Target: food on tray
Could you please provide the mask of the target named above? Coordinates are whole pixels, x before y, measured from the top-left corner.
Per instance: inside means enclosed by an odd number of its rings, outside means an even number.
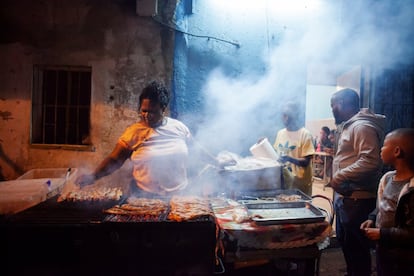
[[[127,198],[127,203],[119,205],[116,205],[110,208],[103,211],[110,214],[120,215],[141,216],[159,217],[167,211],[168,207],[168,203],[164,201],[159,199],[139,198],[133,197]]]
[[[238,161],[234,165],[225,167],[226,170],[237,171],[247,171],[261,169],[271,167],[273,167],[280,164],[276,161],[271,159],[265,158],[260,158],[249,157],[245,158],[236,160]]]
[[[152,198],[144,198],[132,196],[133,197],[129,197],[126,201],[128,203],[135,206],[140,206],[144,208],[150,208],[152,207],[157,208],[161,206],[166,208],[168,205],[166,201],[160,199]]]
[[[111,217],[110,221],[124,221],[123,217],[128,217],[127,221],[139,221],[146,220],[148,221],[163,217],[167,219],[180,222],[181,221],[189,220],[206,216],[214,216],[208,199],[196,196],[174,196],[168,201],[161,199],[140,198],[132,197],[128,198],[124,204],[116,205],[103,211],[116,217]]]
[[[65,201],[95,201],[116,200],[120,200],[123,194],[121,189],[117,187],[101,187],[103,188],[87,189],[83,189],[70,191],[63,195],[63,194],[58,198],[58,202]]]
[[[202,197],[196,196],[173,196],[170,201],[170,211],[168,215],[168,219],[175,221],[180,221],[189,220],[205,216],[213,215],[213,212],[210,206],[208,199]]]
[[[246,208],[244,206],[240,206],[238,207],[233,209],[233,212],[232,217],[233,221],[237,222],[238,223],[246,222],[251,220],[251,216],[249,216],[249,215]]]
[[[301,200],[303,198],[299,195],[295,194],[290,195],[286,194],[281,194],[276,196],[275,195],[276,200],[283,202],[296,202]]]

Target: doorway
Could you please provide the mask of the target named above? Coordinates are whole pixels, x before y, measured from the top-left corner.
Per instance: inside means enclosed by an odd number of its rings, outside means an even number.
[[[319,136],[320,129],[324,126],[334,129],[336,128],[330,106],[330,99],[332,94],[342,88],[347,87],[351,88],[361,94],[362,70],[360,65],[351,65],[314,63],[307,66],[307,74],[306,97],[306,118],[305,127],[310,130],[315,139]]]

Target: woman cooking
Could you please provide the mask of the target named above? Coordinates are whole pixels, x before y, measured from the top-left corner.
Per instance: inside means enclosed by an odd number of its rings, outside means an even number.
[[[118,140],[115,147],[108,157],[104,159],[92,174],[81,175],[76,179],[76,183],[82,186],[91,184],[98,179],[110,174],[121,167],[126,160],[130,157],[133,168],[132,174],[134,182],[131,188],[133,194],[142,193],[147,193],[159,195],[165,195],[179,192],[184,190],[188,184],[187,173],[188,153],[189,151],[188,146],[192,141],[192,137],[188,127],[178,120],[165,116],[165,112],[169,101],[169,94],[167,88],[159,82],[153,81],[143,89],[139,99],[139,104],[140,120],[127,128]],[[217,160],[212,156],[205,152],[210,161],[217,165]]]

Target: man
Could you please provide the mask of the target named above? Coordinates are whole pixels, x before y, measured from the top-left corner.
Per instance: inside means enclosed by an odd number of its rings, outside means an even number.
[[[335,191],[334,202],[336,217],[336,236],[342,248],[347,267],[347,275],[371,275],[371,267],[370,242],[364,235],[360,228],[361,223],[365,221],[369,213],[376,207],[376,192],[382,169],[382,162],[380,158],[380,151],[385,133],[385,116],[372,113],[366,108],[359,109],[359,95],[353,89],[345,88],[334,93],[331,98],[331,107],[337,129],[337,149],[333,161],[332,171],[333,175],[329,184]]]
[[[282,120],[285,127],[277,132],[277,133],[273,147],[278,153],[280,157],[279,161],[283,163],[286,169],[290,172],[293,177],[293,183],[289,185],[288,181],[284,182],[287,188],[296,188],[310,196],[312,195],[312,158],[315,152],[315,149],[313,143],[313,138],[309,130],[308,130],[302,126],[298,117],[298,110],[300,110],[300,106],[295,102],[289,102],[282,108]]]

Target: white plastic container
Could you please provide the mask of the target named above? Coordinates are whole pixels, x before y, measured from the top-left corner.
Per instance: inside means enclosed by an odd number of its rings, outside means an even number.
[[[0,181],[0,215],[5,215],[17,213],[33,206],[60,193],[64,187],[65,183],[72,180],[78,170],[71,168],[69,172],[67,168],[50,168],[48,169],[34,169],[27,172],[15,180],[5,181]]]
[[[31,207],[47,199],[48,190],[43,179],[39,180],[18,180],[4,181],[0,182],[0,214],[13,214],[21,211]]]
[[[63,188],[65,183],[73,178],[77,171],[77,168],[46,168],[44,169],[34,169],[30,170],[18,178],[16,180],[26,180],[35,179],[44,182],[47,194],[46,195],[46,200],[56,195],[61,192]]]
[[[25,179],[30,179],[51,178],[65,178],[68,171],[68,168],[47,168],[43,169],[33,169],[28,171],[21,176],[17,178],[18,180]],[[76,173],[77,169],[75,168],[71,168],[70,171],[70,176],[74,175]]]
[[[269,142],[267,138],[263,138],[255,144],[250,147],[250,151],[254,157],[259,158],[268,158],[274,160],[278,160],[279,156],[278,155]]]

